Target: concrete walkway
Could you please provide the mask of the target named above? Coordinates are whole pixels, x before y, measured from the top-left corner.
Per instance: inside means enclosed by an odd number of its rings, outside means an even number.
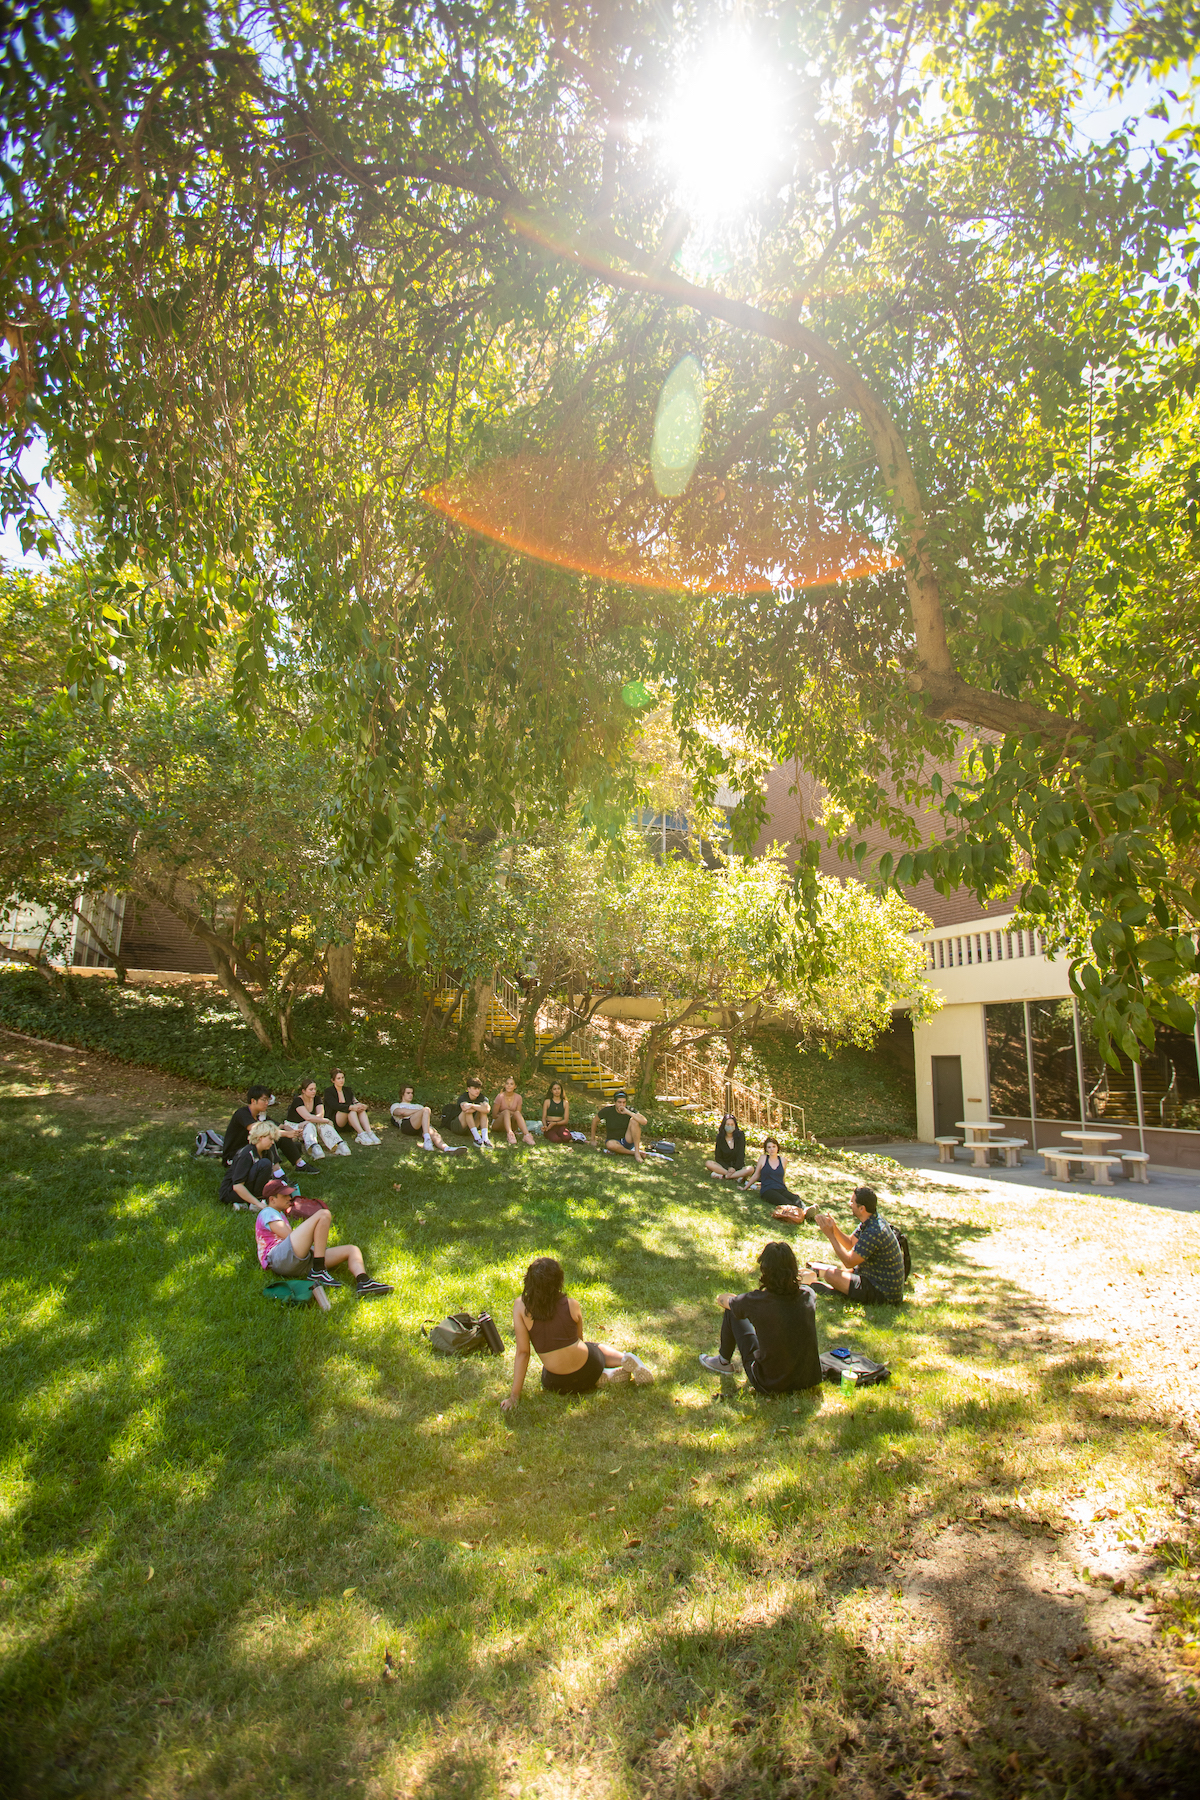
[[[1003,1187],[1033,1189],[1043,1196],[1065,1191],[1074,1194],[1105,1196],[1178,1211],[1200,1213],[1200,1170],[1150,1164],[1148,1186],[1118,1178],[1105,1187],[1079,1178],[1064,1184],[1047,1177],[1039,1154],[1027,1151],[1025,1165],[1018,1170],[992,1166],[986,1171],[974,1169],[962,1156],[952,1165],[939,1164],[936,1147],[920,1143],[904,1142],[887,1145],[872,1145],[866,1154],[890,1157],[903,1165],[935,1176],[941,1182],[967,1190],[985,1185],[994,1190]]]

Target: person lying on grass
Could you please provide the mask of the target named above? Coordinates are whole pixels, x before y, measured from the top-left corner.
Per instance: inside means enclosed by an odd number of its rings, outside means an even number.
[[[605,1148],[611,1152],[634,1156],[640,1163],[646,1159],[641,1144],[641,1133],[647,1122],[645,1115],[629,1110],[625,1090],[617,1090],[611,1104],[600,1109],[593,1117],[590,1128],[589,1141],[595,1146],[598,1128],[603,1127],[605,1135]]]
[[[330,1120],[326,1118],[323,1103],[317,1096],[317,1083],[313,1077],[307,1075],[302,1080],[289,1105],[286,1117],[287,1121],[298,1125],[302,1129],[305,1145],[315,1159],[322,1159],[327,1149],[341,1155],[351,1155],[349,1147],[340,1136]]]
[[[778,1141],[772,1137],[768,1137],[753,1169],[746,1177],[745,1184],[748,1189],[757,1186],[762,1197],[777,1200],[797,1201],[800,1197],[792,1193],[786,1185],[786,1160],[781,1153]]]
[[[224,1134],[222,1153],[222,1161],[227,1168],[236,1155],[247,1143],[249,1127],[256,1121],[263,1119],[275,1097],[265,1085],[256,1084],[248,1087],[246,1103],[234,1112]],[[302,1130],[293,1126],[281,1130],[278,1142],[278,1150],[299,1169],[304,1169]]]
[[[260,1264],[264,1270],[281,1280],[306,1280],[317,1286],[339,1289],[342,1285],[330,1271],[346,1262],[355,1281],[355,1292],[358,1297],[377,1297],[393,1293],[392,1287],[366,1274],[362,1253],[356,1245],[328,1246],[331,1217],[329,1210],[322,1209],[292,1229],[283,1215],[275,1206],[264,1203],[259,1206],[255,1220],[255,1232]]]
[[[864,1304],[897,1304],[903,1301],[905,1274],[902,1248],[892,1228],[878,1214],[877,1195],[868,1186],[855,1187],[850,1205],[858,1228],[847,1238],[828,1213],[815,1213],[815,1221],[838,1255],[843,1266],[808,1264],[803,1279],[809,1283],[821,1280],[848,1299]]]
[[[436,1150],[442,1153],[451,1154],[463,1150],[464,1146],[448,1146],[431,1123],[431,1109],[415,1101],[415,1090],[412,1084],[404,1084],[399,1101],[392,1104],[390,1111],[393,1122],[402,1134],[421,1139],[426,1150]]]
[[[371,1146],[379,1145],[381,1141],[371,1128],[366,1106],[357,1099],[347,1084],[344,1070],[336,1068],[331,1072],[330,1085],[323,1094],[324,1115],[340,1130],[352,1125],[359,1144]]]
[[[509,1075],[492,1103],[491,1114],[493,1126],[506,1133],[507,1141],[510,1146],[515,1146],[517,1130],[521,1133],[523,1142],[532,1148],[535,1141],[523,1117],[523,1095],[517,1090],[515,1078]]]
[[[718,1354],[700,1354],[699,1363],[712,1373],[724,1376],[736,1373],[733,1357],[739,1351],[749,1386],[762,1394],[776,1394],[816,1386],[822,1381],[815,1318],[815,1299],[803,1285],[793,1248],[782,1240],[767,1243],[758,1255],[759,1289],[745,1294],[719,1294],[716,1300],[723,1310]]]
[[[570,1124],[570,1103],[561,1081],[556,1079],[551,1082],[549,1090],[542,1105],[543,1142],[574,1148]]]
[[[742,1180],[747,1179],[751,1172],[746,1159],[746,1140],[734,1114],[725,1114],[717,1131],[713,1156],[705,1161],[705,1169],[716,1178]]]
[[[442,1129],[454,1131],[470,1136],[479,1148],[493,1148],[488,1135],[490,1105],[484,1097],[482,1080],[473,1076],[467,1080],[464,1090],[454,1102],[447,1103],[443,1108],[441,1120]]]
[[[511,1392],[500,1404],[505,1412],[516,1407],[521,1394],[533,1346],[542,1364],[541,1385],[547,1391],[566,1394],[590,1393],[601,1381],[612,1384],[633,1381],[642,1386],[653,1381],[653,1373],[635,1354],[583,1339],[583,1316],[578,1302],[563,1292],[564,1272],[556,1258],[538,1257],[527,1267],[522,1293],[514,1300],[513,1317],[516,1351]]]

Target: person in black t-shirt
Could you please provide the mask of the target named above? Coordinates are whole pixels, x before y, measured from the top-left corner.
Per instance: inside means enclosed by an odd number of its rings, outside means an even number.
[[[598,1127],[602,1127],[605,1134],[604,1147],[611,1152],[633,1156],[640,1162],[646,1160],[641,1145],[641,1132],[647,1121],[645,1116],[629,1110],[625,1090],[617,1090],[611,1104],[598,1110],[592,1119],[589,1136],[591,1144],[595,1145]]]
[[[717,1132],[712,1157],[706,1160],[705,1167],[710,1174],[722,1179],[745,1179],[750,1172],[746,1157],[746,1140],[735,1115],[726,1113]]]
[[[275,1174],[274,1147],[281,1129],[271,1121],[258,1119],[251,1122],[247,1142],[237,1151],[225,1171],[219,1192],[219,1200],[230,1205],[240,1202],[256,1206],[263,1201],[264,1188]]]
[[[246,1103],[234,1112],[224,1134],[222,1154],[222,1162],[228,1167],[238,1151],[246,1145],[250,1125],[264,1118],[274,1098],[269,1089],[261,1085],[255,1085],[248,1088]],[[300,1170],[306,1168],[301,1133],[287,1126],[280,1128],[276,1146],[277,1150]]]
[[[377,1146],[382,1142],[372,1130],[366,1106],[358,1100],[347,1082],[344,1070],[336,1067],[331,1073],[330,1086],[324,1091],[323,1102],[325,1116],[340,1130],[352,1125],[360,1144]]]
[[[456,1101],[446,1103],[442,1108],[441,1128],[471,1136],[479,1148],[493,1149],[488,1133],[490,1105],[484,1096],[482,1080],[471,1076]]]
[[[716,1298],[723,1311],[719,1354],[700,1354],[701,1365],[714,1374],[734,1375],[733,1355],[739,1350],[749,1384],[757,1393],[774,1394],[818,1386],[822,1378],[815,1323],[815,1299],[802,1283],[792,1246],[778,1241],[767,1243],[759,1254],[760,1286],[756,1291],[739,1295],[721,1294]]]

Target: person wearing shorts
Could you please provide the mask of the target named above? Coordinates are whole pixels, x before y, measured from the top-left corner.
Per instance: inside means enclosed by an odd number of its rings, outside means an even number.
[[[641,1132],[647,1122],[645,1116],[629,1109],[625,1090],[618,1090],[614,1095],[612,1103],[600,1109],[593,1117],[590,1128],[590,1142],[595,1145],[598,1128],[603,1128],[605,1135],[604,1148],[613,1153],[631,1155],[641,1163],[646,1157],[641,1145]]]
[[[456,1101],[447,1103],[443,1108],[441,1123],[443,1131],[452,1130],[471,1137],[478,1147],[491,1150],[493,1146],[488,1135],[490,1105],[484,1096],[482,1082],[476,1077],[471,1077]]]
[[[536,1350],[542,1365],[541,1385],[545,1391],[563,1394],[589,1393],[603,1382],[612,1384],[632,1381],[642,1386],[653,1381],[653,1372],[632,1352],[622,1352],[609,1345],[584,1340],[582,1312],[578,1302],[564,1292],[564,1271],[556,1258],[539,1257],[527,1267],[522,1293],[514,1300],[513,1317],[516,1351],[511,1392],[501,1401],[502,1409],[510,1412],[519,1402],[532,1350]]]
[[[551,1083],[542,1107],[543,1142],[574,1148],[570,1123],[570,1103],[561,1082],[555,1078]]]
[[[854,1189],[851,1205],[857,1228],[850,1237],[843,1233],[829,1214],[816,1213],[815,1221],[839,1256],[842,1267],[810,1264],[804,1279],[810,1283],[820,1280],[849,1300],[862,1304],[899,1304],[903,1302],[905,1277],[903,1251],[891,1227],[879,1217],[877,1196],[873,1190],[862,1185]]]
[[[365,1146],[377,1146],[382,1142],[372,1130],[366,1105],[358,1100],[347,1082],[345,1072],[340,1067],[331,1070],[330,1083],[323,1095],[324,1115],[340,1130],[352,1124],[356,1134],[356,1141]]]
[[[532,1148],[535,1141],[523,1116],[523,1095],[517,1090],[515,1078],[509,1075],[492,1103],[491,1116],[493,1127],[504,1130],[509,1146],[515,1146],[517,1130],[521,1133],[523,1142]]]
[[[290,1228],[283,1214],[272,1205],[262,1204],[255,1217],[255,1232],[260,1264],[267,1273],[280,1280],[306,1280],[316,1286],[339,1288],[343,1285],[331,1274],[331,1269],[346,1263],[355,1282],[355,1292],[358,1297],[378,1297],[393,1293],[392,1287],[369,1276],[366,1272],[361,1252],[356,1245],[328,1246],[331,1215],[327,1209],[320,1210],[294,1228]]]
[[[426,1150],[436,1150],[442,1153],[451,1153],[464,1147],[459,1146],[449,1147],[431,1123],[431,1109],[416,1102],[413,1084],[404,1084],[399,1101],[392,1104],[390,1111],[393,1122],[403,1135],[421,1140]]]

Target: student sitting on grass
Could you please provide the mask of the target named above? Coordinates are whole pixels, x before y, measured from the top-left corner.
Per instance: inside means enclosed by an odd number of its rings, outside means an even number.
[[[749,1189],[758,1186],[761,1196],[765,1199],[796,1201],[799,1197],[791,1192],[786,1185],[786,1161],[782,1154],[777,1140],[771,1137],[765,1139],[763,1148],[752,1171],[747,1175],[745,1184]]]
[[[718,1178],[744,1180],[751,1174],[746,1158],[746,1140],[734,1114],[725,1114],[717,1133],[712,1157],[706,1160],[705,1166],[707,1171]]]
[[[560,1263],[551,1257],[538,1257],[527,1267],[522,1294],[514,1300],[513,1317],[516,1351],[511,1392],[500,1404],[505,1411],[516,1407],[521,1394],[533,1346],[542,1362],[541,1385],[547,1391],[566,1394],[590,1393],[600,1382],[615,1383],[633,1381],[642,1386],[653,1381],[653,1373],[633,1352],[622,1353],[609,1345],[584,1341],[582,1312],[579,1303],[563,1292],[564,1272]]]
[[[645,1116],[628,1109],[626,1091],[618,1090],[614,1095],[612,1103],[600,1109],[593,1117],[590,1128],[590,1143],[595,1145],[598,1127],[603,1127],[605,1135],[605,1148],[613,1153],[632,1155],[640,1162],[646,1160],[641,1145],[641,1132],[647,1121]]]
[[[733,1355],[738,1351],[750,1386],[761,1394],[777,1394],[819,1385],[822,1379],[812,1294],[803,1286],[792,1246],[780,1241],[766,1243],[758,1257],[760,1280],[758,1290],[740,1295],[722,1294],[716,1298],[723,1309],[719,1353],[700,1355],[699,1361],[709,1372],[723,1376],[735,1374]]]
[[[341,1155],[351,1155],[348,1146],[325,1115],[323,1103],[317,1098],[317,1085],[314,1078],[306,1076],[302,1080],[290,1103],[286,1116],[287,1122],[297,1124],[302,1131],[304,1144],[315,1159],[323,1158],[327,1149]]]
[[[521,1131],[523,1142],[531,1148],[535,1141],[523,1117],[523,1095],[517,1091],[515,1077],[509,1076],[492,1102],[491,1113],[492,1122],[497,1128],[505,1131],[509,1146],[515,1146],[516,1140],[515,1131]]]
[[[549,1090],[542,1105],[543,1142],[574,1148],[570,1122],[570,1103],[561,1081],[556,1079],[551,1082]]]
[[[365,1105],[357,1100],[352,1090],[347,1086],[345,1072],[338,1067],[331,1072],[331,1082],[323,1096],[324,1115],[340,1130],[350,1125],[355,1129],[356,1141],[363,1145],[376,1146],[382,1142],[372,1130]]]
[[[255,1220],[255,1232],[260,1263],[263,1269],[280,1280],[306,1280],[316,1286],[339,1288],[343,1285],[334,1278],[330,1270],[346,1262],[355,1281],[355,1292],[358,1297],[377,1297],[393,1293],[392,1287],[367,1275],[361,1252],[356,1245],[328,1246],[331,1214],[323,1208],[294,1228],[290,1228],[283,1214],[271,1205],[261,1205]]]
[[[455,1131],[471,1137],[479,1148],[493,1148],[488,1135],[489,1104],[483,1095],[483,1083],[478,1077],[471,1077],[456,1101],[447,1103],[443,1108],[441,1121],[442,1129]]]
[[[404,1135],[422,1139],[424,1149],[450,1154],[464,1150],[464,1146],[448,1146],[431,1123],[431,1109],[416,1102],[413,1084],[406,1084],[402,1087],[400,1100],[391,1106],[390,1111],[393,1122]]]
[[[280,1127],[270,1120],[255,1119],[249,1127],[248,1140],[237,1152],[225,1171],[219,1192],[219,1198],[224,1204],[257,1206],[261,1203],[265,1185],[275,1177],[275,1161],[272,1153],[280,1134]]]
[[[275,1097],[266,1086],[256,1084],[247,1089],[247,1102],[233,1113],[223,1138],[222,1161],[228,1168],[236,1154],[247,1144],[249,1127],[256,1121],[263,1119]],[[303,1157],[302,1130],[289,1127],[279,1135],[278,1150],[300,1170],[307,1166]]]
[[[815,1222],[829,1240],[844,1266],[808,1264],[804,1279],[810,1283],[820,1280],[845,1297],[862,1304],[898,1304],[903,1301],[905,1276],[902,1248],[891,1227],[878,1214],[877,1196],[868,1186],[855,1187],[850,1205],[858,1228],[847,1238],[829,1214],[815,1213]]]

